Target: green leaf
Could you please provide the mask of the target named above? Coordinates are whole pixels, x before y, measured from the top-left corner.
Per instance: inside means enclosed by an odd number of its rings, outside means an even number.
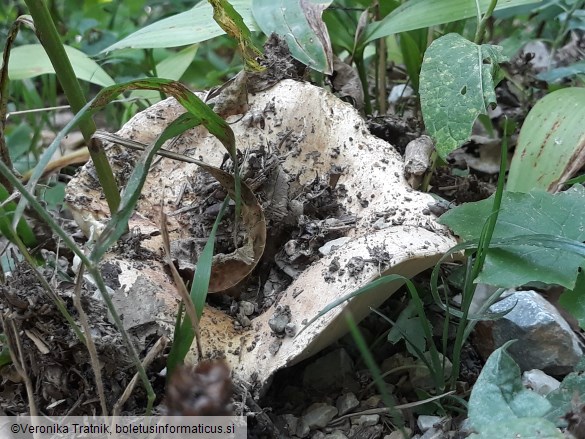
[[[199,46],[197,44],[193,44],[165,58],[159,63],[156,66],[156,73],[158,77],[178,81],[182,76],[191,64]],[[148,99],[151,104],[160,101],[160,93],[156,91],[134,90],[129,96],[130,99],[135,98]]]
[[[241,52],[244,59],[246,68],[251,71],[258,72],[264,69],[256,59],[261,56],[261,52],[253,43],[250,31],[243,21],[242,17],[227,0],[208,0],[214,9],[213,18],[228,35],[237,41]]]
[[[585,118],[585,89],[575,87],[557,90],[540,99],[530,111],[521,129],[515,153],[510,165],[507,187],[509,191],[526,192],[535,189],[539,189],[555,192],[576,172],[585,164],[585,130],[582,125]]]
[[[406,308],[401,312],[393,327],[388,334],[388,341],[395,344],[401,340],[404,339],[408,340],[407,348],[411,354],[417,356],[416,349],[420,352],[426,352],[426,340],[424,331],[421,327],[421,319],[425,319],[425,316],[418,316],[416,307],[414,301],[410,301]]]
[[[577,278],[575,286],[573,289],[566,289],[559,298],[558,304],[578,320],[579,326],[583,329],[585,329],[585,274],[584,267],[580,267],[582,268]]]
[[[209,286],[216,233],[226,208],[228,204],[229,198],[226,198],[222,205],[203,250],[200,255],[197,261],[197,266],[190,292],[190,296],[195,308],[198,319],[202,316]],[[171,375],[173,370],[184,361],[186,355],[191,347],[195,335],[192,324],[187,314],[175,332],[173,343],[167,362],[168,374]]]
[[[30,248],[36,246],[37,244],[36,236],[31,228],[27,223],[24,218],[21,218],[18,223],[15,232],[12,225],[13,212],[16,208],[16,203],[12,201],[7,203],[4,201],[10,196],[4,186],[0,185],[0,235],[4,236],[11,241],[14,242],[14,232],[27,247]]]
[[[547,421],[537,419],[545,415],[551,408],[550,404],[545,398],[530,390],[524,388],[521,381],[519,367],[505,350],[514,341],[510,341],[492,353],[484,366],[474,386],[470,397],[468,411],[469,419],[474,430],[480,433],[480,437],[499,437],[503,438],[524,437],[562,437],[553,424]],[[550,436],[542,436],[543,430]]]
[[[471,439],[492,439],[496,438],[503,439],[527,438],[532,439],[566,439],[566,436],[559,431],[552,422],[546,420],[541,418],[521,418],[505,422],[495,423],[488,425],[478,434],[473,434],[468,437]]]
[[[276,33],[283,37],[287,43],[292,56],[313,69],[326,74],[332,74],[332,52],[328,32],[321,18],[321,12],[330,5],[333,0],[253,0],[252,9],[256,22],[266,35]]]
[[[462,145],[470,136],[473,125],[479,114],[487,114],[488,105],[496,102],[494,77],[498,69],[498,64],[506,59],[502,54],[501,47],[489,45],[478,46],[459,35],[451,33],[435,40],[426,51],[420,75],[420,86],[419,90],[423,117],[428,133],[435,139],[437,152],[444,160],[448,154]]]
[[[118,42],[103,50],[105,52],[127,48],[132,48],[136,49],[174,47],[198,43],[221,35],[225,33],[213,18],[213,7],[206,1],[202,1],[189,10],[153,23],[135,32]],[[249,29],[255,31],[257,27],[252,16],[251,8],[252,0],[232,0],[231,4],[241,16]]]
[[[12,80],[19,80],[31,78],[44,74],[54,74],[55,71],[45,50],[41,44],[30,44],[16,47],[10,52],[9,71],[9,78]],[[76,49],[69,46],[64,46],[77,78],[98,85],[105,87],[113,85],[115,82],[96,62],[91,59],[84,53]]]
[[[577,62],[565,67],[561,67],[553,69],[548,71],[542,72],[537,75],[537,79],[542,80],[548,82],[555,82],[559,80],[567,77],[574,76],[580,74],[585,74],[585,61],[580,61],[582,62]]]
[[[406,69],[414,90],[418,92],[419,88],[419,82],[420,72],[423,60],[423,54],[420,49],[419,46],[410,33],[406,32],[400,34],[400,47],[402,56]]]
[[[547,395],[547,399],[553,408],[546,414],[546,419],[554,423],[559,427],[566,427],[567,423],[563,416],[573,409],[575,400],[581,402],[585,401],[585,374],[583,373],[585,366],[585,358],[582,358],[578,365],[575,367],[575,371],[565,377],[558,389],[554,390]]]
[[[493,239],[510,240],[518,236],[553,235],[559,237],[555,248],[540,246],[537,242],[524,244],[520,243],[501,248],[490,248],[487,254],[484,267],[476,281],[500,287],[513,287],[533,281],[539,281],[550,284],[557,284],[570,288],[574,287],[579,267],[583,264],[585,259],[568,247],[570,243],[563,241],[567,239],[578,244],[585,240],[585,217],[583,211],[585,204],[585,189],[579,184],[564,192],[556,194],[536,191],[528,194],[520,193],[504,192],[497,223],[493,235]],[[474,203],[468,203],[455,208],[446,213],[438,221],[446,225],[456,234],[467,241],[477,239],[480,235],[482,227],[491,212],[492,198]]]
[[[380,21],[372,23],[368,26],[366,32],[365,43],[396,33],[443,24],[476,16],[477,11],[475,1],[465,0],[409,0]],[[526,4],[535,3],[540,0],[499,0],[494,10],[499,10]],[[480,7],[483,14],[487,10],[490,0],[479,0]]]

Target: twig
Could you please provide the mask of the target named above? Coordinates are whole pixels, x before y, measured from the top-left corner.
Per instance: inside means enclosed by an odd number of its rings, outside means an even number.
[[[133,390],[136,385],[139,378],[139,373],[136,373],[124,391],[122,395],[115,404],[112,411],[112,417],[118,417],[122,407],[130,396]],[[155,358],[167,347],[169,339],[162,335],[145,357],[142,363],[142,366],[145,370]]]
[[[0,314],[0,320],[5,331],[5,335],[7,341],[12,362],[17,372],[24,380],[29,403],[30,415],[33,416],[38,416],[38,412],[34,398],[34,392],[32,382],[27,372],[22,347],[17,329],[12,319],[9,320],[10,328],[8,326],[6,321]]]
[[[84,330],[86,338],[86,344],[90,357],[92,368],[94,372],[97,391],[99,398],[103,416],[108,416],[108,411],[105,396],[104,387],[96,348],[91,333],[91,329],[88,320],[87,315],[84,310],[81,303],[81,288],[83,279],[84,265],[81,264],[78,272],[74,292],[73,302],[79,314],[79,319]]]
[[[429,398],[419,401],[399,405],[395,405],[392,409],[388,407],[384,407],[365,410],[359,412],[351,413],[341,416],[331,421],[329,425],[333,425],[344,419],[352,417],[364,415],[379,414],[390,414],[392,410],[402,410],[407,409],[418,406],[437,400],[452,394],[456,391],[451,391],[446,393]]]

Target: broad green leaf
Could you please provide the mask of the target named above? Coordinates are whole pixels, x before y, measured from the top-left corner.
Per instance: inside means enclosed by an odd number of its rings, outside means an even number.
[[[417,356],[416,349],[420,352],[426,352],[426,341],[424,332],[421,327],[421,318],[417,314],[415,303],[411,300],[406,308],[401,312],[398,318],[388,334],[388,341],[394,344],[398,343],[402,339],[408,340],[407,348],[411,354]]]
[[[516,149],[510,167],[507,185],[507,190],[519,192],[527,192],[534,189],[538,189],[556,192],[574,173],[578,172],[585,163],[585,126],[583,122],[585,118],[585,89],[574,87],[555,91],[540,99],[530,111],[521,129]]]
[[[419,91],[424,122],[429,135],[436,141],[436,148],[440,157],[445,159],[448,154],[462,145],[470,136],[474,122],[480,114],[487,114],[487,106],[496,102],[494,78],[498,70],[498,63],[505,60],[500,47],[489,45],[479,46],[452,32],[436,40],[427,48],[421,70]]]
[[[156,65],[156,73],[158,77],[174,80],[178,81],[191,64],[199,46],[197,44],[193,44],[167,57]],[[160,93],[156,91],[134,90],[129,96],[129,98],[137,98],[146,99],[153,103],[160,101]]]
[[[582,62],[577,62],[565,67],[561,67],[553,69],[552,70],[540,73],[537,75],[537,79],[542,80],[548,82],[555,82],[559,80],[564,78],[581,74],[585,74],[585,61],[580,61]]]
[[[470,0],[411,0],[396,9],[382,20],[369,25],[366,32],[365,43],[396,33],[442,24],[477,16],[476,1]],[[498,0],[495,10],[499,10],[526,4],[536,3],[540,0]],[[480,7],[483,14],[487,10],[490,0],[479,0]]]
[[[257,58],[261,55],[261,51],[255,47],[251,37],[251,32],[245,24],[241,16],[227,0],[208,0],[214,9],[213,18],[228,35],[238,41],[238,45],[244,59],[246,68],[255,72],[262,71],[264,68],[258,63]]]
[[[483,270],[475,281],[501,287],[513,287],[533,281],[538,281],[550,284],[557,284],[570,288],[574,287],[579,267],[585,262],[583,255],[576,255],[567,241],[579,243],[585,241],[585,189],[579,184],[566,191],[557,194],[535,191],[527,194],[521,193],[504,192],[501,207],[493,236],[494,240],[511,240],[518,236],[554,235],[560,238],[556,247],[539,245],[538,242],[513,245],[502,248],[492,248],[488,251]],[[455,208],[446,213],[438,221],[446,225],[456,234],[465,240],[470,241],[478,238],[484,223],[490,214],[493,196],[488,199],[474,203],[468,203]]]
[[[9,71],[9,78],[12,80],[20,80],[35,77],[44,74],[55,74],[54,69],[47,54],[41,44],[30,44],[16,47],[10,52]],[[96,62],[91,59],[84,53],[76,49],[69,46],[64,46],[77,78],[98,85],[105,87],[113,85],[114,81]]]
[[[585,401],[585,370],[585,360],[583,357],[575,368],[574,372],[567,375],[563,380],[559,388],[553,391],[546,396],[547,400],[551,403],[552,409],[546,414],[546,418],[560,427],[566,427],[567,423],[564,417],[569,411],[574,410],[574,404],[575,400],[581,402]]]
[[[258,25],[267,36],[276,33],[285,39],[293,57],[315,70],[328,74],[332,74],[332,53],[330,39],[326,28],[321,18],[321,13],[331,4],[332,0],[253,0],[253,15]]]
[[[135,32],[118,42],[106,48],[103,53],[126,48],[132,48],[136,49],[174,47],[198,43],[221,35],[225,33],[213,18],[213,7],[206,1],[202,1],[189,10],[153,23]],[[251,11],[252,0],[234,0],[230,2],[235,10],[240,14],[248,28],[253,31],[257,29]]]
[[[541,439],[566,439],[566,436],[557,429],[553,423],[545,419],[539,418],[520,418],[505,422],[496,422],[487,426],[478,434],[473,434],[468,437],[471,439],[489,439],[500,438],[513,439],[518,438]]]
[[[585,271],[583,266],[579,274],[574,289],[566,289],[559,298],[558,304],[578,320],[579,326],[583,329],[585,329]]]
[[[550,403],[543,397],[534,392],[523,387],[518,366],[505,350],[514,341],[510,341],[493,352],[488,359],[474,386],[469,400],[468,413],[469,419],[474,430],[480,433],[480,437],[558,437],[554,436],[539,436],[538,430],[544,427],[549,431],[554,431],[554,424],[537,422],[539,418],[545,415],[551,408]],[[521,432],[530,432],[527,436],[515,436]],[[495,431],[500,432],[495,436],[486,435]]]

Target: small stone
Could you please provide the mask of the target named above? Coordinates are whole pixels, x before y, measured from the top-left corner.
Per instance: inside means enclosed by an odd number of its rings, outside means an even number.
[[[362,416],[352,418],[352,424],[355,425],[359,425],[365,427],[373,426],[379,423],[380,417],[378,414],[373,414],[369,415],[360,415]]]
[[[239,304],[240,310],[245,316],[249,316],[253,314],[255,310],[254,304],[250,302],[246,301],[241,301]]]
[[[299,438],[304,438],[308,436],[310,432],[310,428],[302,416],[298,421],[297,423],[296,436],[301,437]]]
[[[413,95],[414,91],[409,85],[403,84],[396,84],[391,90],[387,99],[389,104],[393,104],[397,103],[400,99],[407,98]]]
[[[290,322],[291,317],[290,312],[290,308],[287,306],[277,306],[275,312],[269,320],[268,324],[274,333],[279,334],[283,334],[285,330],[286,325]]]
[[[446,436],[444,431],[440,428],[434,428],[434,427],[427,430],[421,437],[420,435],[420,439],[444,439]]]
[[[506,350],[516,362],[522,371],[537,369],[553,375],[563,375],[571,372],[583,354],[578,339],[567,322],[563,318],[556,308],[535,291],[517,291],[491,306],[490,311],[496,313],[510,311],[501,318],[494,321],[479,322],[476,328],[476,345],[481,355],[485,358],[508,341],[514,339],[518,340]]]
[[[274,341],[269,345],[268,349],[271,354],[274,355],[278,352],[282,344],[282,340],[279,339]]]
[[[419,428],[423,433],[432,428],[433,428],[433,426],[441,423],[442,419],[441,417],[437,416],[424,415],[420,415],[417,420],[417,425]]]
[[[302,420],[308,425],[310,429],[322,428],[326,426],[337,414],[338,410],[334,407],[325,403],[315,403],[309,406],[302,417]]]
[[[407,439],[411,438],[412,433],[411,429],[405,427],[404,429],[406,434],[406,436],[401,433],[403,432],[399,431],[394,431],[388,435],[385,435],[383,439]]]
[[[342,394],[337,400],[336,405],[340,416],[344,415],[348,413],[359,405],[359,402],[357,398],[354,393],[351,392]]]
[[[387,228],[391,226],[391,224],[386,222],[383,217],[375,221],[372,226],[376,230],[381,230]]]
[[[524,372],[522,376],[522,382],[524,386],[535,391],[537,393],[543,396],[547,395],[554,390],[558,389],[560,386],[560,382],[554,378],[546,374],[540,370],[532,369],[532,370]]]
[[[325,433],[324,433],[320,431],[316,431],[311,435],[311,439],[325,439],[326,436]]]
[[[379,405],[382,399],[380,395],[372,395],[364,401],[363,402],[364,406],[367,408],[378,408]]]
[[[325,436],[325,439],[348,439],[348,437],[340,430],[335,430],[329,434]]]
[[[247,328],[251,326],[251,320],[245,315],[239,315],[238,317],[238,321],[242,327]]]
[[[292,337],[296,334],[296,325],[292,323],[289,323],[285,325],[285,327],[284,331],[287,336]]]
[[[286,430],[291,434],[295,434],[297,430],[298,422],[298,418],[291,414],[286,414],[281,416],[281,418],[284,422]]]
[[[363,258],[359,256],[355,256],[355,257],[350,258],[346,266],[346,268],[350,276],[355,276],[361,272],[362,272],[365,266],[365,262]]]

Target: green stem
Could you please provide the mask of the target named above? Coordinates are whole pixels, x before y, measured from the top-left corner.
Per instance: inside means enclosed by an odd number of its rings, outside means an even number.
[[[582,9],[585,5],[585,1],[575,1],[570,9],[567,13],[566,19],[561,23],[561,27],[551,47],[551,55],[550,59],[552,60],[555,53],[558,48],[564,39],[566,34],[569,23],[571,18],[578,9]]]
[[[365,105],[364,107],[366,115],[372,115],[372,108],[368,88],[368,84],[367,75],[363,58],[363,51],[360,52],[356,52],[354,59],[358,72],[359,77],[361,82],[364,94],[364,99]]]
[[[85,105],[86,101],[58,33],[46,4],[43,0],[24,0],[33,19],[37,35],[51,61],[59,81],[74,113],[79,112]],[[110,164],[103,149],[88,148],[111,212],[116,212],[119,206],[120,200],[119,192]],[[80,128],[87,145],[96,129],[94,121],[90,118],[85,118],[80,123]]]
[[[497,0],[491,0],[491,1],[486,12],[480,20],[480,12],[478,7],[478,27],[475,36],[474,40],[475,44],[481,44],[482,42],[485,31],[488,21],[492,14],[497,4]],[[480,0],[475,0],[478,1]]]
[[[14,22],[9,30],[2,57],[2,68],[0,71],[0,158],[11,170],[13,167],[5,137],[5,128],[7,113],[8,89],[8,84],[9,80],[8,75],[9,58],[13,43],[17,36],[21,24],[26,22],[25,18],[19,17]],[[0,175],[0,185],[5,187],[9,194],[13,192],[13,187],[7,179]]]

